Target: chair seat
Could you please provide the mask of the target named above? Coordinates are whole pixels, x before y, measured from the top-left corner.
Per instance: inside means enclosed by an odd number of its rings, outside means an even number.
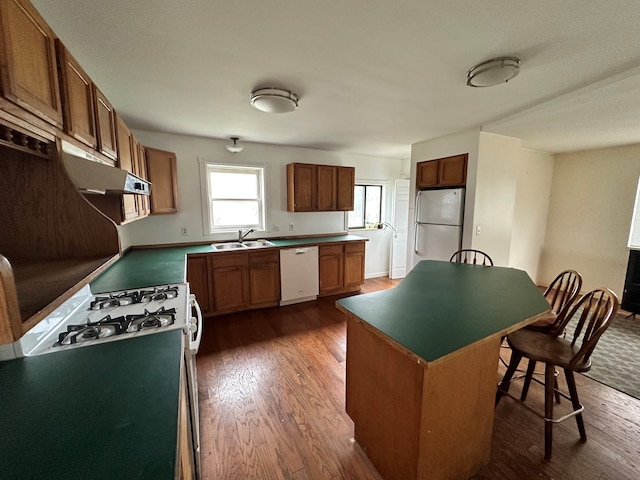
[[[549,312],[549,313],[535,322],[527,326],[526,328],[542,330],[548,330],[553,324],[557,318],[557,314],[553,312]]]
[[[580,349],[578,345],[573,345],[564,338],[556,337],[550,334],[530,329],[523,328],[508,335],[507,340],[510,347],[525,357],[538,362],[542,362],[579,372],[584,372],[589,370],[591,366],[591,361],[571,364],[571,361]]]

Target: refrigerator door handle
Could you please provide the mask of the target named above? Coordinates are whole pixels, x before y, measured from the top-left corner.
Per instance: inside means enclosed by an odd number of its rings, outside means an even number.
[[[419,190],[417,193],[416,198],[415,210],[414,214],[415,216],[414,220],[417,224],[419,217],[420,219],[420,197],[422,193],[423,192]]]
[[[417,249],[417,241],[419,224],[417,223],[415,223],[414,244],[414,252],[415,254],[419,254],[419,252]]]

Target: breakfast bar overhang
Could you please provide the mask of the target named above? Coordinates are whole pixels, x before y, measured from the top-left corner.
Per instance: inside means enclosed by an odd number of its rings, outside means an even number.
[[[347,316],[346,411],[355,423],[355,439],[385,480],[432,479],[467,479],[489,461],[500,345],[503,336],[535,321],[549,311],[549,305],[526,273],[512,268],[480,266],[427,260],[419,263],[395,289],[340,299],[336,304]]]

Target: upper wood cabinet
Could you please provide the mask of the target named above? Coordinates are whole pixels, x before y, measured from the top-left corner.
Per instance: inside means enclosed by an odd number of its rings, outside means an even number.
[[[287,165],[287,210],[296,212],[307,211],[346,211],[353,210],[354,204],[355,169],[349,167],[293,163]]]
[[[100,90],[94,84],[95,115],[97,136],[98,151],[110,158],[117,159],[116,121],[115,112],[112,105]]]
[[[134,158],[137,159],[137,154],[134,150],[134,142],[132,134],[120,116],[116,116],[117,149],[118,155],[118,166],[122,169],[134,174],[138,173],[134,167]],[[140,217],[140,213],[139,204],[137,199],[138,195],[128,194],[122,194],[123,221],[128,221]]]
[[[93,84],[89,77],[60,41],[56,39],[56,48],[58,56],[64,123],[64,130],[70,135],[94,149],[97,147],[97,141]]]
[[[4,97],[30,113],[59,128],[63,125],[54,41],[55,37],[54,33],[31,4],[27,1],[17,0],[2,0],[0,5],[0,87]],[[18,108],[11,112],[18,116],[24,117],[23,112]]]
[[[156,149],[148,147],[144,147],[144,152],[146,159],[147,178],[151,183],[151,194],[150,198],[152,214],[172,214],[178,212],[177,160],[175,153]]]
[[[143,146],[133,137],[133,144],[134,162],[136,174],[141,178],[148,181],[148,177],[145,150]],[[150,213],[150,195],[137,195],[138,208],[141,216],[148,216]]]
[[[336,192],[336,209],[343,211],[350,211],[354,210],[354,197],[355,175],[355,167],[337,167],[337,172],[336,179],[337,183]]]
[[[317,190],[316,194],[317,206],[317,210],[322,211],[331,211],[336,210],[337,202],[337,168],[334,166],[316,165],[317,185]]]
[[[287,165],[287,209],[292,212],[297,211],[316,211],[316,198],[317,166],[310,164],[293,163]]]
[[[458,187],[465,186],[468,154],[462,154],[454,156],[421,162],[417,164],[416,175],[416,187],[420,189],[438,187]]]

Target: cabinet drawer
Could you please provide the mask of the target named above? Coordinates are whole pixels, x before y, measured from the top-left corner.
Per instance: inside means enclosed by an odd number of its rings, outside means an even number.
[[[365,251],[365,243],[363,242],[353,242],[345,244],[344,249],[345,253],[364,253]]]
[[[320,245],[319,248],[319,256],[330,255],[338,255],[343,253],[343,245]]]
[[[211,261],[213,268],[217,268],[235,266],[239,266],[248,265],[249,261],[249,255],[246,253],[223,253],[219,254],[216,254],[211,257]]]
[[[271,250],[273,251],[256,252],[250,253],[249,260],[250,265],[256,265],[261,264],[279,262],[279,250]]]

